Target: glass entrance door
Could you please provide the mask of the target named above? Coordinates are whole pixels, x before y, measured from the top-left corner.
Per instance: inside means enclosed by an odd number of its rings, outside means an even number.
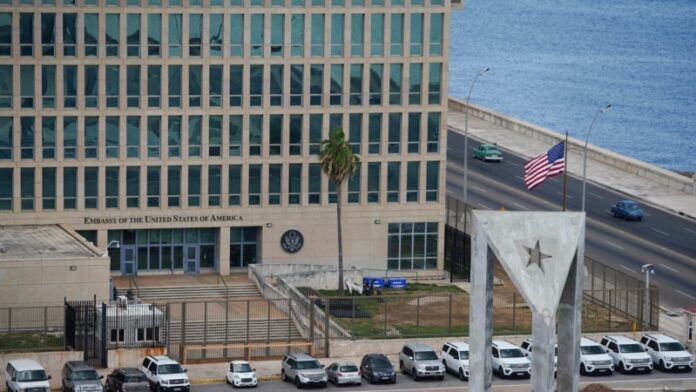
[[[198,250],[199,250],[198,246],[184,246],[184,273],[198,273],[199,267],[199,254]]]
[[[136,248],[132,246],[124,246],[121,253],[122,257],[121,264],[121,271],[122,275],[135,275],[136,271],[137,255]]]

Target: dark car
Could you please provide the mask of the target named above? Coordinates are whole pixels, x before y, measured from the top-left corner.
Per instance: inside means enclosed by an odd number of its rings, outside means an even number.
[[[360,367],[361,374],[370,384],[382,382],[388,382],[392,384],[396,382],[396,373],[392,364],[386,356],[382,354],[368,354],[363,357]]]
[[[136,368],[120,368],[115,370],[110,374],[108,375],[105,384],[105,392],[149,392],[149,384],[147,379],[143,372]]]
[[[617,202],[614,206],[611,207],[611,212],[613,216],[621,219],[641,221],[644,215],[644,211],[642,210],[637,202],[632,200],[625,200]]]
[[[100,376],[92,366],[83,361],[69,361],[64,364],[62,371],[62,392],[102,392],[103,388],[101,380],[104,376]]]

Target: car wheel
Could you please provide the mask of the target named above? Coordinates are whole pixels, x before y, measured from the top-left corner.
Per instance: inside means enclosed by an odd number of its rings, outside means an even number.
[[[626,373],[626,369],[623,362],[620,362],[619,365],[619,371],[622,373]]]
[[[158,383],[157,388],[157,392],[164,392],[164,388],[160,385]]]
[[[287,382],[288,380],[286,375],[284,371],[285,370],[281,370],[281,378],[282,382]]]
[[[585,363],[581,363],[580,374],[582,375],[586,375],[587,373],[586,368],[584,364]]]
[[[445,369],[445,372],[448,372],[449,370],[449,368],[448,368],[446,360],[445,361],[443,358],[442,363]]]
[[[642,217],[640,217],[636,219],[638,220],[636,221],[641,222],[642,221]]]
[[[502,366],[499,366],[498,370],[498,374],[499,378],[504,379],[505,379],[504,371],[503,370]]]
[[[412,376],[414,381],[418,381],[419,379],[418,375],[415,369],[416,368],[412,368],[411,373],[412,371]]]
[[[295,384],[297,389],[301,389],[302,387],[301,383],[298,377],[296,377],[294,381]]]
[[[401,360],[399,366],[401,374],[406,374],[403,362]]]
[[[458,373],[459,377],[460,380],[465,381],[466,381],[467,378],[465,377],[465,373],[464,375],[463,369],[460,368]]]

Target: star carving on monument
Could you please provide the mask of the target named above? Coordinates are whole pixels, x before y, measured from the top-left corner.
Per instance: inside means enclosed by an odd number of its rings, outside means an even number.
[[[541,271],[545,273],[542,263],[542,259],[549,258],[552,256],[542,253],[540,249],[540,242],[538,239],[534,248],[525,247],[529,254],[529,260],[526,267],[528,267],[533,264],[536,264]]]

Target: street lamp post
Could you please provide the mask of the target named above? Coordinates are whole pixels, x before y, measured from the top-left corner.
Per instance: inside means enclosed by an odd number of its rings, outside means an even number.
[[[468,156],[469,152],[468,147],[468,131],[469,103],[471,95],[473,88],[479,77],[483,76],[485,74],[490,71],[490,68],[484,68],[479,71],[473,79],[467,94],[465,112],[465,130],[464,137],[465,135],[464,146],[464,166],[463,189],[464,215],[464,231],[466,234],[466,210],[468,202]]]
[[[587,155],[587,151],[588,143],[591,133],[594,124],[597,118],[600,113],[604,113],[608,111],[612,108],[611,104],[605,106],[598,109],[593,118],[588,130],[585,141],[584,145],[583,160],[583,175],[581,205],[581,211],[585,212],[586,187],[586,175]]]
[[[643,318],[643,330],[647,331],[649,325],[648,321],[650,317],[650,275],[655,273],[654,266],[651,264],[646,264],[641,267],[641,272],[645,273],[645,310]]]

